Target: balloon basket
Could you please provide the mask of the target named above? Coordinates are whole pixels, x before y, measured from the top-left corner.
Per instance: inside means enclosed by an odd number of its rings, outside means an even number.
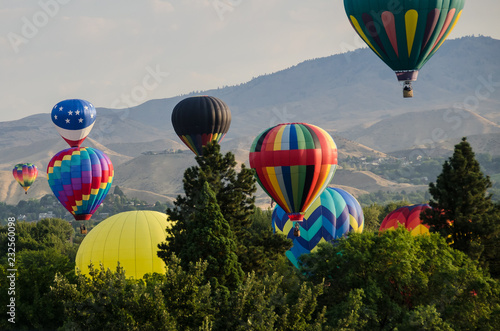
[[[412,98],[413,96],[413,90],[403,90],[403,94],[404,98]]]
[[[403,94],[404,98],[412,98],[413,96],[413,89],[411,83],[411,81],[405,81],[403,88]]]

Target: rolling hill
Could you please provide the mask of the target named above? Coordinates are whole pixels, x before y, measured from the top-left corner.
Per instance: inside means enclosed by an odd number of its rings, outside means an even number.
[[[382,158],[388,157],[386,153],[417,148],[447,151],[463,136],[469,136],[473,148],[498,154],[500,143],[500,59],[500,41],[485,37],[467,37],[448,41],[420,72],[419,79],[414,85],[415,97],[410,100],[402,98],[401,87],[397,82],[394,73],[366,48],[322,58],[309,60],[278,72],[261,76],[239,85],[215,89],[198,93],[219,97],[229,105],[233,118],[230,130],[222,143],[222,151],[233,151],[239,163],[248,161],[248,151],[255,136],[268,127],[282,122],[306,122],[320,126],[333,135],[338,147],[340,166],[347,156]],[[171,110],[184,96],[153,100],[129,109],[97,109],[98,115],[95,126],[83,145],[102,149],[109,155],[116,169],[114,184],[120,186],[126,194],[152,202],[170,200],[180,193],[182,174],[187,167],[194,164],[193,156],[183,145],[175,134],[170,122]],[[0,201],[14,204],[23,199],[40,197],[50,192],[45,177],[45,167],[55,153],[67,147],[66,143],[59,137],[51,122],[48,109],[47,114],[38,114],[14,121],[0,122]],[[369,192],[425,189],[421,187],[410,187],[385,180],[368,172],[347,171],[339,167],[332,183],[349,188],[356,195]],[[39,177],[26,197],[11,175],[12,166],[19,162],[32,162],[38,165],[40,172]],[[260,190],[259,203],[266,204],[266,198]]]
[[[417,146],[428,148],[434,147],[436,143],[443,141],[455,141],[455,145],[463,136],[479,136],[500,133],[500,125],[497,124],[473,112],[464,109],[448,108],[443,109],[415,112],[411,112],[389,117],[367,127],[359,126],[348,131],[340,134],[357,142],[385,152],[390,152],[414,148]]]

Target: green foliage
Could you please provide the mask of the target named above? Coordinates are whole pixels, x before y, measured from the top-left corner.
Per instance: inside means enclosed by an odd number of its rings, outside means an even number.
[[[433,180],[438,176],[443,158],[431,158],[413,153],[407,158],[400,158],[390,157],[377,159],[361,157],[360,158],[349,156],[342,162],[343,168],[364,171],[369,171],[386,179],[400,183],[409,183],[415,185],[427,184],[429,180]]]
[[[45,219],[38,222],[16,222],[16,251],[29,250],[41,250],[47,248],[54,248],[62,252],[68,252],[72,251],[76,254],[69,241],[75,233],[69,223],[61,219],[55,218]],[[4,226],[0,228],[0,246],[7,252],[7,241],[8,227]]]
[[[271,209],[265,210],[256,207],[254,213],[251,218],[252,222],[250,227],[242,231],[240,235],[244,244],[240,247],[238,259],[241,264],[245,266],[247,272],[254,272],[259,276],[271,274],[282,266],[283,262],[288,264],[285,256],[285,252],[292,247],[293,242],[281,234],[274,234],[272,228],[272,213]]]
[[[165,308],[174,319],[179,330],[184,330],[197,329],[204,324],[214,322],[216,309],[213,307],[212,290],[210,284],[206,282],[205,276],[205,272],[208,266],[207,262],[190,263],[187,270],[182,269],[180,259],[173,255],[168,259],[167,266],[167,270],[165,275],[156,275],[152,278],[160,282],[160,288],[164,297]],[[148,276],[145,281],[148,285],[151,283]]]
[[[117,195],[121,197],[125,197],[125,196],[124,192],[120,189],[118,185],[116,186],[115,187],[113,193],[115,195]]]
[[[325,321],[324,314],[326,309],[317,309],[317,297],[321,295],[323,286],[300,282],[296,275],[288,279],[276,273],[262,278],[253,273],[232,292],[223,287],[214,287],[205,281],[204,275],[208,266],[206,262],[190,264],[188,270],[182,269],[179,258],[172,256],[169,261],[165,275],[155,274],[146,275],[144,280],[126,279],[123,270],[118,266],[116,272],[108,270],[91,268],[90,277],[79,275],[74,285],[61,275],[57,275],[50,294],[64,305],[65,318],[63,329],[122,330],[277,330],[320,330]]]
[[[481,257],[484,251],[485,245],[497,245],[500,228],[500,213],[491,200],[491,195],[487,194],[487,190],[491,187],[491,182],[488,176],[484,176],[469,143],[464,137],[461,143],[457,144],[452,157],[443,164],[442,172],[438,177],[436,183],[430,183],[429,190],[432,196],[430,203],[433,209],[427,210],[423,215],[423,222],[431,226],[431,231],[440,233],[452,247],[465,253],[473,259],[480,260],[487,264],[488,260],[495,260],[500,257],[497,252],[488,252],[488,255]]]
[[[52,289],[51,294],[54,300],[60,300],[64,306],[65,318],[63,329],[84,330],[177,330],[175,322],[166,309],[160,281],[153,277],[148,278],[146,282],[126,279],[124,270],[118,266],[116,272],[105,270],[101,265],[100,269],[91,268],[90,277],[79,275],[76,284],[72,284],[63,276],[58,274],[55,278],[55,283]]]
[[[256,270],[261,274],[265,274],[275,266],[277,261],[290,246],[289,242],[278,236],[273,236],[269,218],[269,226],[264,227],[260,225],[252,226],[252,222],[256,217],[252,215],[260,212],[254,205],[254,195],[256,188],[253,170],[246,168],[242,163],[240,171],[236,172],[237,164],[234,159],[234,155],[230,152],[224,155],[220,154],[220,146],[216,143],[206,145],[203,156],[195,157],[198,165],[187,169],[183,179],[185,196],[178,196],[174,203],[176,207],[167,209],[168,216],[176,222],[171,229],[167,230],[170,234],[165,243],[159,245],[160,250],[158,256],[166,260],[173,252],[183,260],[187,257],[180,253],[188,246],[197,244],[182,239],[183,233],[187,229],[189,221],[196,209],[196,200],[206,181],[215,194],[224,219],[228,222],[236,243],[236,253],[242,269],[246,273]],[[182,261],[184,266],[197,260]]]
[[[374,204],[384,205],[392,202],[399,201],[407,201],[408,204],[416,204],[425,203],[429,200],[430,196],[427,191],[416,191],[408,193],[404,191],[400,192],[378,191],[373,193],[361,195],[357,199],[362,206],[368,206]]]
[[[363,207],[364,227],[363,231],[375,231],[375,232],[379,230],[384,213],[383,212],[383,206],[375,203],[368,206]]]
[[[178,196],[175,202],[175,207],[167,210],[167,214],[173,219],[177,220],[187,216],[192,213],[194,209],[195,199],[206,181],[215,194],[223,216],[228,222],[235,235],[238,235],[241,229],[249,226],[251,221],[250,216],[253,214],[255,197],[253,195],[256,191],[255,181],[252,170],[247,168],[242,164],[239,172],[236,172],[237,163],[233,154],[229,152],[224,155],[220,154],[220,146],[215,141],[204,147],[203,156],[197,156],[196,159],[198,166],[188,168],[184,173],[183,184],[185,195],[184,197]]]
[[[418,306],[407,314],[407,318],[403,322],[400,328],[401,330],[416,331],[423,330],[446,331],[451,331],[455,330],[450,326],[450,324],[442,320],[441,316],[434,305],[429,305],[427,306]]]
[[[185,222],[185,226],[182,231],[174,232],[175,241],[186,243],[183,245],[179,245],[179,250],[172,252],[176,253],[181,260],[181,264],[186,270],[190,262],[196,262],[200,260],[209,262],[205,276],[209,279],[213,277],[217,279],[220,285],[232,288],[236,287],[241,281],[243,277],[243,272],[237,258],[235,253],[236,245],[233,239],[234,236],[229,225],[224,218],[217,203],[214,193],[207,182],[204,183],[203,189],[196,194],[194,206],[194,211]],[[161,247],[170,247],[167,245],[171,242],[167,237],[167,244]]]
[[[17,295],[19,305],[16,313],[18,327],[22,325],[30,328],[43,329],[54,329],[59,326],[62,321],[63,309],[61,302],[50,295],[50,286],[53,282],[56,273],[61,273],[65,274],[70,278],[74,272],[74,265],[67,256],[52,247],[38,251],[24,250],[17,254],[17,262],[18,276],[16,280],[16,287],[19,289]]]
[[[440,236],[413,236],[403,228],[392,231],[388,231],[378,234],[371,232],[360,234],[351,234],[348,239],[341,239],[334,245],[322,244],[317,252],[303,257],[304,271],[310,281],[319,284],[325,279],[327,284],[324,294],[318,298],[318,304],[328,307],[327,312],[328,324],[344,330],[383,330],[396,329],[407,330],[406,326],[417,329],[419,324],[434,325],[444,330],[451,328],[461,330],[482,328],[487,329],[494,327],[498,321],[499,297],[499,284],[462,253],[449,247]]]
[[[36,223],[16,222],[15,229],[15,268],[9,265],[9,269],[18,269],[15,273],[16,324],[14,329],[57,329],[63,323],[63,307],[61,303],[50,295],[50,287],[56,273],[66,274],[70,280],[74,272],[74,260],[76,253],[76,247],[71,244],[70,240],[74,231],[68,223],[60,219],[45,219]],[[7,242],[11,243],[8,236],[8,226],[0,227],[0,247],[7,252]],[[7,270],[7,253],[0,258],[0,277],[5,280],[12,272]],[[0,281],[0,302],[7,302],[12,295],[7,292],[8,283]],[[7,329],[14,326],[3,319],[0,322],[0,329]]]

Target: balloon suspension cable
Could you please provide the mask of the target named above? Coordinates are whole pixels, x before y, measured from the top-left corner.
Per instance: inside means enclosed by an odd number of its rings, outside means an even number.
[[[403,87],[403,94],[404,98],[412,98],[413,96],[413,89],[411,83],[411,81],[405,81]]]

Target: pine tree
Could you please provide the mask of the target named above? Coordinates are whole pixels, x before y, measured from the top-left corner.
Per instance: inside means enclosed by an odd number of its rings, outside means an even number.
[[[255,207],[254,203],[255,201],[256,184],[252,169],[247,168],[242,163],[240,173],[236,172],[237,163],[233,154],[229,152],[224,155],[220,154],[220,145],[214,142],[205,146],[203,156],[196,156],[196,161],[199,166],[194,166],[187,169],[184,175],[183,182],[185,197],[178,196],[174,204],[175,208],[167,210],[167,214],[174,219],[178,219],[185,216],[193,211],[194,203],[193,197],[201,190],[205,182],[208,183],[215,194],[222,213],[224,217],[229,224],[233,232],[237,235],[242,228],[248,227],[251,223],[251,217]]]
[[[205,275],[206,279],[216,278],[219,284],[230,288],[234,288],[243,280],[243,272],[237,258],[235,253],[236,245],[233,239],[234,237],[229,225],[224,218],[221,212],[214,193],[207,182],[205,182],[202,191],[196,194],[196,203],[194,207],[195,211],[186,223],[186,230],[183,234],[183,239],[191,245],[185,245],[178,255],[181,260],[181,264],[185,264],[189,261],[196,261],[200,260],[209,262]]]
[[[114,195],[119,195],[117,196],[123,197],[125,196],[124,192],[120,189],[118,185],[116,185],[113,192]]]
[[[491,200],[491,195],[487,194],[487,189],[491,187],[491,182],[488,176],[484,175],[470,145],[464,137],[460,143],[456,145],[453,155],[444,163],[442,172],[437,178],[436,184],[430,182],[429,189],[431,196],[430,204],[433,209],[426,210],[421,216],[424,222],[431,227],[431,231],[440,233],[452,247],[465,253],[475,260],[479,259],[484,250],[484,245],[498,235],[499,225],[499,218],[497,210]]]
[[[174,204],[174,208],[168,208],[167,213],[172,221],[176,222],[171,229],[166,229],[169,234],[164,243],[159,245],[160,250],[157,255],[166,261],[173,253],[180,257],[179,252],[185,249],[185,245],[192,245],[183,238],[187,229],[187,224],[195,211],[196,199],[206,181],[214,193],[221,212],[224,218],[228,223],[233,234],[236,245],[236,253],[245,273],[255,270],[266,272],[270,265],[269,260],[276,259],[289,249],[289,242],[278,236],[273,236],[269,226],[269,237],[261,231],[256,231],[252,227],[252,216],[256,209],[254,204],[255,198],[256,184],[252,169],[246,168],[243,163],[239,172],[235,171],[237,165],[233,154],[229,152],[224,155],[220,154],[220,146],[216,143],[210,143],[204,149],[203,156],[196,156],[197,165],[189,168],[185,171],[183,181],[185,196],[178,196]],[[187,266],[189,262],[198,262],[196,261],[182,261],[182,266]],[[265,248],[261,245],[266,237]],[[260,253],[265,250],[265,254]]]

